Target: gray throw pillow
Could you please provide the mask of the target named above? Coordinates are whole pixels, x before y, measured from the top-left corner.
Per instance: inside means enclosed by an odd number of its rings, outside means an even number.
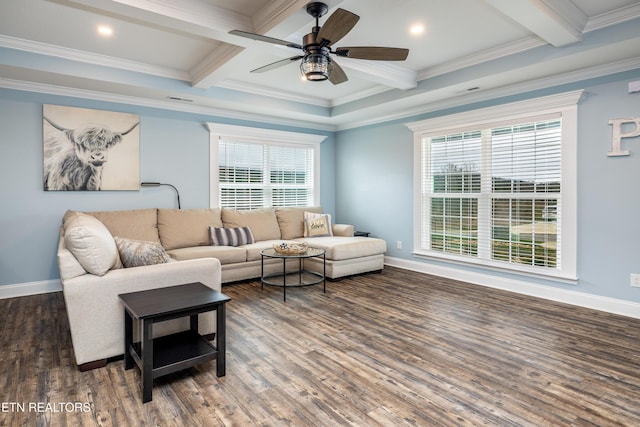
[[[253,234],[250,227],[237,227],[231,228],[209,227],[209,230],[211,245],[218,246],[237,246],[254,243],[255,241]]]
[[[154,242],[144,241],[122,238],[116,236],[114,238],[123,264],[126,268],[164,263],[171,261],[169,256],[161,245]]]

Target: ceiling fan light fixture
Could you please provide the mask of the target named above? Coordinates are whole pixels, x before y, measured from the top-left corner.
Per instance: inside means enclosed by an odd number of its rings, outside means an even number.
[[[303,36],[301,44],[240,30],[232,30],[228,33],[250,39],[302,50],[300,54],[251,70],[251,73],[262,73],[289,64],[294,61],[302,60],[300,64],[301,79],[311,81],[322,81],[329,80],[334,86],[348,81],[347,75],[337,62],[333,62],[331,55],[356,59],[391,61],[405,61],[410,50],[398,48],[371,46],[341,47],[332,46],[350,32],[360,19],[358,15],[338,7],[325,22],[323,26],[320,26],[319,17],[323,16],[329,9],[327,4],[322,2],[309,2],[306,7],[306,11],[316,20],[311,32]]]
[[[301,63],[300,68],[303,78],[310,81],[323,81],[329,79],[333,65],[331,59],[326,55],[315,53],[305,55]]]

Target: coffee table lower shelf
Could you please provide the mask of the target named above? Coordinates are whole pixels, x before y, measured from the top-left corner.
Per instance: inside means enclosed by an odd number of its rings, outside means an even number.
[[[153,350],[152,377],[155,378],[185,369],[197,364],[216,359],[218,353],[216,348],[203,337],[193,330],[189,330],[153,339]],[[130,345],[129,352],[137,366],[142,370],[141,349],[141,343],[137,342]]]

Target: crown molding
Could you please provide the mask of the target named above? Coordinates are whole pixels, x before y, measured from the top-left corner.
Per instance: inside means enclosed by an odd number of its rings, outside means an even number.
[[[165,100],[143,98],[36,83],[0,78],[0,87],[24,91],[126,104],[234,119],[328,131],[341,131],[396,120],[463,105],[546,88],[632,70],[640,68],[640,57],[625,60],[581,70],[488,90],[466,93],[462,95],[407,108],[393,108],[392,114],[376,113],[377,106],[367,108],[369,118],[361,120],[350,120],[346,117],[335,116],[330,118],[322,117],[323,123],[313,119],[305,120],[289,119],[265,114],[249,113],[227,109],[194,105]],[[417,94],[412,103],[420,102]]]
[[[469,55],[432,67],[423,70],[418,73],[418,81],[452,72],[469,67],[494,60],[511,55],[523,52],[546,44],[543,40],[535,36],[525,38],[494,48],[488,49],[475,54]]]
[[[300,95],[289,92],[282,91],[248,83],[231,80],[225,80],[216,84],[215,87],[233,90],[251,94],[254,95],[264,96],[276,99],[293,102],[318,106],[328,108],[332,106],[330,101],[322,98],[304,95]]]
[[[167,67],[153,66],[139,62],[120,59],[109,56],[96,54],[68,48],[2,35],[0,35],[0,47],[23,51],[48,56],[56,57],[68,60],[99,66],[114,68],[129,71],[185,81],[190,81],[190,77],[188,72]]]
[[[175,101],[145,98],[72,88],[46,84],[21,81],[10,79],[0,78],[0,88],[77,98],[144,107],[224,118],[255,122],[326,131],[335,131],[336,127],[330,124],[320,123],[310,120],[304,120],[290,119],[263,114],[251,113],[220,108],[201,106]]]
[[[548,44],[537,36],[531,36],[494,48],[485,50],[475,54],[466,56],[432,67],[423,70],[418,73],[418,81],[466,68],[472,66],[529,50]],[[589,18],[585,26],[584,33],[593,31],[618,24],[638,18],[640,18],[640,3],[635,4]]]
[[[600,29],[618,24],[635,19],[640,18],[640,3],[636,3],[631,5],[624,7],[589,18],[585,26],[584,33]]]
[[[640,56],[608,64],[595,66],[585,69],[533,80],[492,89],[473,92],[466,92],[462,95],[407,108],[394,108],[392,113],[376,115],[372,113],[368,119],[350,121],[346,125],[343,121],[336,125],[338,131],[340,131],[392,121],[469,104],[533,91],[576,82],[632,70],[640,69]],[[420,95],[415,98],[419,99]]]
[[[256,95],[260,95],[277,99],[328,108],[334,107],[388,91],[388,87],[382,85],[378,85],[368,89],[342,97],[331,100],[322,98],[285,92],[247,83],[230,80],[225,80],[215,84],[215,87],[233,90]]]
[[[516,117],[535,115],[544,110],[558,110],[577,105],[584,96],[584,90],[578,90],[567,92],[530,99],[492,106],[478,109],[471,112],[464,112],[430,118],[415,122],[405,123],[405,125],[414,132],[426,133],[432,135],[449,129],[455,126],[459,127],[461,122],[470,127],[495,121],[497,116],[502,120],[507,120]]]
[[[308,144],[321,144],[328,136],[323,135],[286,131],[258,128],[243,126],[225,124],[213,122],[208,122],[204,124],[214,136],[218,138],[231,138],[240,136],[253,140],[259,140],[273,142],[284,142],[290,144],[297,144],[301,143]]]
[[[388,114],[380,113],[376,114],[375,107],[368,108],[369,114],[367,119],[359,120],[349,120],[345,117],[322,118],[325,122],[311,119],[305,120],[289,119],[270,115],[244,112],[220,108],[200,106],[172,101],[143,98],[36,83],[0,78],[0,87],[9,89],[117,103],[134,105],[153,108],[241,120],[326,131],[340,131],[407,118],[440,110],[541,89],[632,70],[640,68],[640,57],[577,71],[484,91],[466,93],[460,96],[427,103],[410,108],[393,108],[393,112]],[[419,94],[415,99],[413,103],[419,102]]]
[[[335,107],[362,99],[382,93],[386,92],[390,90],[389,88],[383,85],[378,85],[352,94],[337,98],[333,99],[330,103],[330,107]]]

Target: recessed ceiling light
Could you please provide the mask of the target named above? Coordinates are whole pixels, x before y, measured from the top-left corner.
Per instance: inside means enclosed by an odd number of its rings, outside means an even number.
[[[411,26],[410,29],[411,34],[416,35],[422,34],[424,31],[425,30],[424,25],[420,24],[415,24]]]
[[[100,35],[108,37],[109,36],[113,35],[113,29],[110,27],[105,25],[101,25],[100,27],[99,25],[97,30]]]

